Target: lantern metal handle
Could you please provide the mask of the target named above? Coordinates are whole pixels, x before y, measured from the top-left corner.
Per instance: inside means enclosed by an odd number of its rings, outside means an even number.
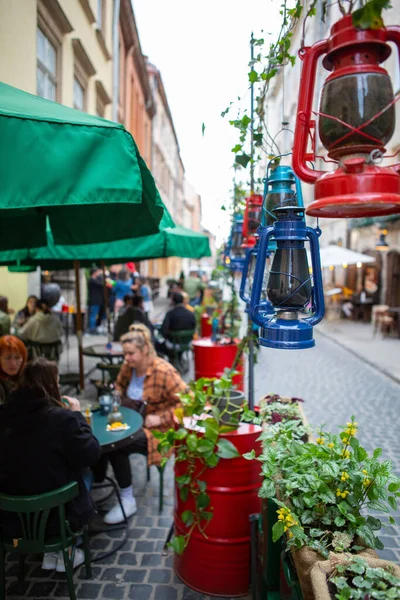
[[[299,49],[299,56],[303,63],[301,74],[299,89],[299,96],[294,141],[292,161],[293,170],[302,181],[313,184],[324,172],[319,170],[314,170],[307,166],[305,158],[307,154],[308,135],[310,130],[310,125],[315,84],[315,77],[318,60],[322,55],[327,53],[328,49],[328,40],[322,40],[312,46]]]
[[[250,303],[250,307],[249,311],[251,319],[254,323],[260,326],[265,326],[265,316],[269,316],[273,317],[275,313],[273,304],[267,300],[261,303],[260,302],[265,266],[264,258],[266,257],[268,249],[268,242],[274,232],[274,226],[270,226],[263,229],[260,235],[258,249],[257,258],[254,275],[253,286]],[[260,310],[262,310],[264,316],[261,317]]]
[[[319,241],[318,239],[321,234],[319,227],[316,229],[306,226],[306,234],[310,244],[312,267],[313,284],[312,291],[313,307],[316,306],[317,310],[312,316],[302,320],[312,326],[313,326],[320,322],[323,318],[325,313],[325,306],[323,290],[322,271],[321,266],[319,246]]]
[[[247,304],[250,302],[250,297],[246,293],[245,286],[246,288],[246,282],[252,256],[254,251],[254,247],[247,249],[242,275],[239,294],[241,300]]]

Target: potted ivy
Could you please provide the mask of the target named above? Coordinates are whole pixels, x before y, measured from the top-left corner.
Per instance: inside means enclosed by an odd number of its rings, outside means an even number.
[[[189,586],[205,594],[228,595],[247,592],[249,577],[250,539],[249,514],[259,512],[260,504],[258,493],[260,483],[259,468],[256,463],[250,465],[242,456],[254,447],[260,449],[257,439],[262,428],[239,423],[242,410],[232,409],[226,398],[232,388],[232,378],[224,377],[219,380],[203,378],[189,384],[188,392],[180,395],[181,405],[175,412],[177,423],[176,430],[156,434],[159,440],[159,451],[166,456],[172,449],[175,454],[175,515],[174,524],[175,534],[171,543],[174,550],[174,568],[177,575]]]
[[[333,553],[340,554],[344,552],[361,553],[367,549],[382,549],[383,545],[375,533],[382,528],[382,521],[368,514],[369,510],[389,511],[397,507],[396,499],[400,496],[400,480],[392,473],[390,461],[379,461],[381,449],[377,448],[370,456],[356,438],[357,426],[353,416],[340,434],[331,434],[320,427],[315,443],[303,441],[304,426],[291,420],[269,427],[262,433],[263,453],[258,457],[262,464],[263,481],[259,495],[276,504],[277,519],[272,528],[272,537],[274,542],[284,537],[286,547],[291,550],[304,598],[312,598],[310,572],[316,561]],[[250,453],[247,458],[254,458],[255,453]],[[389,516],[389,522],[393,524],[393,518]]]

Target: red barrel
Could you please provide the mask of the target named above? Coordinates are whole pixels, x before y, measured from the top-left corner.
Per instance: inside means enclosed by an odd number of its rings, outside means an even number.
[[[236,355],[238,345],[238,341],[226,345],[219,343],[212,342],[210,338],[205,338],[193,342],[192,345],[194,354],[195,376],[195,380],[204,377],[210,378],[215,377],[219,378],[223,375],[226,368],[230,369],[232,365]],[[233,383],[239,390],[244,391],[244,367],[242,358],[236,370],[240,373],[232,378]]]
[[[211,337],[212,333],[212,320],[210,316],[206,312],[201,315],[201,337],[203,338],[207,337]]]
[[[233,597],[247,595],[250,579],[250,514],[260,513],[260,501],[258,494],[261,482],[259,461],[250,461],[239,457],[232,459],[221,459],[215,468],[207,468],[200,478],[207,483],[207,492],[211,499],[210,506],[215,514],[205,529],[207,539],[196,529],[192,532],[188,545],[182,555],[174,554],[174,570],[178,577],[188,586],[204,594]],[[261,444],[257,440],[261,432],[261,427],[243,423],[237,430],[222,435],[233,443],[241,455],[254,449],[257,455],[261,450]],[[175,528],[176,535],[186,534],[187,529],[180,518],[182,511],[194,509],[190,498],[184,503],[180,498],[178,489],[176,489]],[[180,476],[186,472],[187,466],[186,462],[177,462],[175,466],[175,475]]]

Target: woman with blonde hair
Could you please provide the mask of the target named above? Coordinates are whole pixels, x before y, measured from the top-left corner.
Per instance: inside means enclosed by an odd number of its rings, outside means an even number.
[[[133,492],[131,467],[129,457],[132,453],[147,455],[148,466],[161,464],[161,455],[157,452],[158,440],[152,435],[152,430],[165,431],[175,426],[174,411],[181,404],[177,394],[186,390],[187,386],[173,366],[166,361],[158,357],[152,344],[150,331],[142,324],[132,324],[129,332],[120,338],[124,355],[124,362],[116,381],[116,390],[121,396],[121,404],[142,414],[145,426],[137,432],[129,445],[103,456],[94,471],[96,481],[103,481],[106,471],[108,459],[111,463],[120,491],[121,499],[126,516],[129,517],[136,513],[137,507]],[[121,522],[125,519],[118,503],[104,517],[105,524],[113,524]]]

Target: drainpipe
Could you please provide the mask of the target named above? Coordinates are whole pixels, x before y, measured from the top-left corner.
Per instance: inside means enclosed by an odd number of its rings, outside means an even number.
[[[119,26],[120,4],[120,0],[114,0],[113,25],[113,91],[112,120],[118,123],[119,86]]]

